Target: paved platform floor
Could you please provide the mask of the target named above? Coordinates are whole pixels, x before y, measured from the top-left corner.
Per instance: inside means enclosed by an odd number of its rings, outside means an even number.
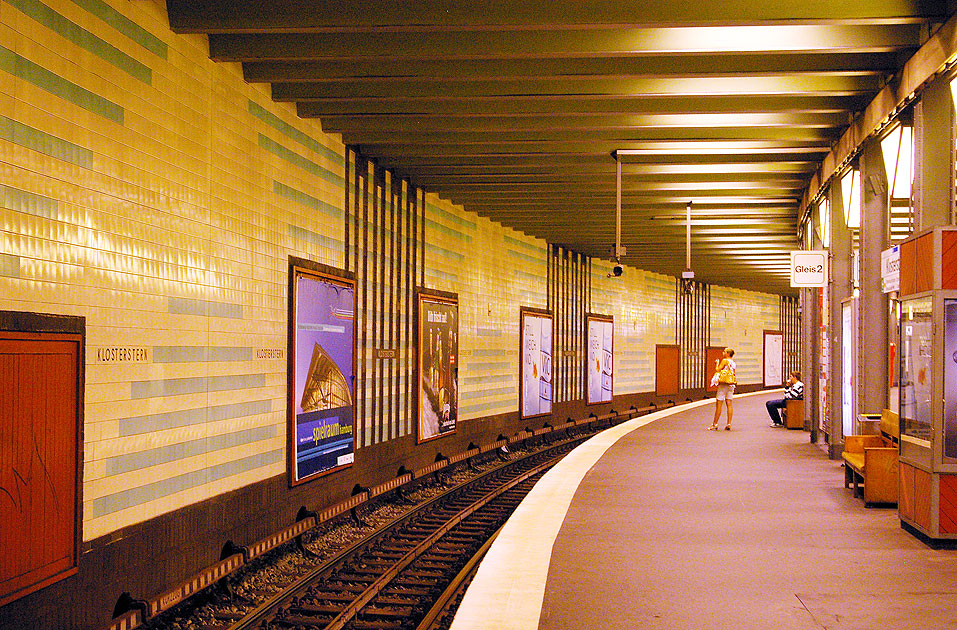
[[[483,564],[452,629],[503,628],[555,630],[589,628],[734,629],[957,629],[957,551],[932,550],[901,529],[895,509],[867,508],[843,486],[843,471],[801,432],[769,428],[763,403],[769,394],[737,398],[733,431],[708,432],[713,403],[652,420],[638,419],[599,436],[578,450],[593,452],[585,458],[576,450],[541,481],[542,491],[516,514]]]

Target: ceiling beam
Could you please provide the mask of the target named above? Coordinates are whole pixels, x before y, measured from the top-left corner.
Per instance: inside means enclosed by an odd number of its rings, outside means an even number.
[[[667,28],[663,27],[587,30],[528,31],[519,33],[498,31],[355,32],[209,35],[210,57],[215,61],[285,61],[329,59],[465,59],[506,58],[517,59],[620,56],[625,57],[668,55],[710,55],[730,53],[784,53],[801,54],[832,51],[855,52],[888,52],[918,47],[920,43],[920,24],[865,25],[845,24],[835,26],[781,24],[744,26]]]
[[[832,51],[810,52],[802,55],[765,53],[726,53],[719,57],[681,56],[512,59],[479,59],[357,60],[325,59],[321,61],[277,61],[247,62],[243,64],[244,78],[249,82],[337,82],[344,80],[379,82],[397,78],[446,81],[457,81],[517,79],[540,79],[581,76],[614,77],[674,77],[729,76],[737,74],[766,74],[793,75],[828,72],[833,73],[867,70],[888,74],[895,72],[901,63],[898,52],[866,53]]]
[[[705,3],[693,0],[675,0],[653,3],[622,2],[618,0],[530,0],[520,3],[414,2],[384,3],[379,0],[352,0],[346,3],[327,0],[258,0],[255,4],[215,0],[166,0],[171,29],[183,33],[240,33],[265,31],[284,32],[308,30],[341,30],[369,28],[402,30],[424,28],[508,27],[529,29],[554,26],[577,25],[583,27],[609,25],[634,26],[660,24],[700,25],[726,23],[763,24],[784,21],[878,23],[926,20],[928,16],[944,16],[947,6],[943,0],[917,0],[910,2],[895,0],[844,0],[836,2],[786,0],[775,2],[763,0],[739,0],[723,3]]]

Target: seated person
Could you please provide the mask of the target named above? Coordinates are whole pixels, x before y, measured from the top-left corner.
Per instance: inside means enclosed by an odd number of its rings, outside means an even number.
[[[766,407],[772,422],[769,426],[783,426],[783,422],[780,416],[780,409],[785,409],[787,400],[803,399],[803,392],[804,386],[801,380],[801,375],[799,371],[792,371],[785,387],[785,395],[784,399],[777,399],[766,401]]]

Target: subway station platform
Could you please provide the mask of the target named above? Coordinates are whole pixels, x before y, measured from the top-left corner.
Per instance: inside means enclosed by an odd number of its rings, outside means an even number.
[[[574,451],[544,477],[503,530],[482,565],[457,614],[452,630],[611,628],[937,629],[957,628],[957,550],[933,550],[900,528],[896,508],[867,508],[844,487],[841,463],[829,460],[819,447],[809,444],[806,432],[769,427],[763,401],[778,395],[763,393],[736,398],[733,431],[707,432],[713,412],[713,400],[636,419],[602,433]]]

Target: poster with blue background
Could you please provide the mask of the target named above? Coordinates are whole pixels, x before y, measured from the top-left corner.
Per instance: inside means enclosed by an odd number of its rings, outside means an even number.
[[[313,476],[352,464],[354,460],[354,336],[355,290],[351,281],[316,274],[297,268],[295,272],[294,325],[294,387],[290,403],[294,410],[292,480],[294,484]]]

